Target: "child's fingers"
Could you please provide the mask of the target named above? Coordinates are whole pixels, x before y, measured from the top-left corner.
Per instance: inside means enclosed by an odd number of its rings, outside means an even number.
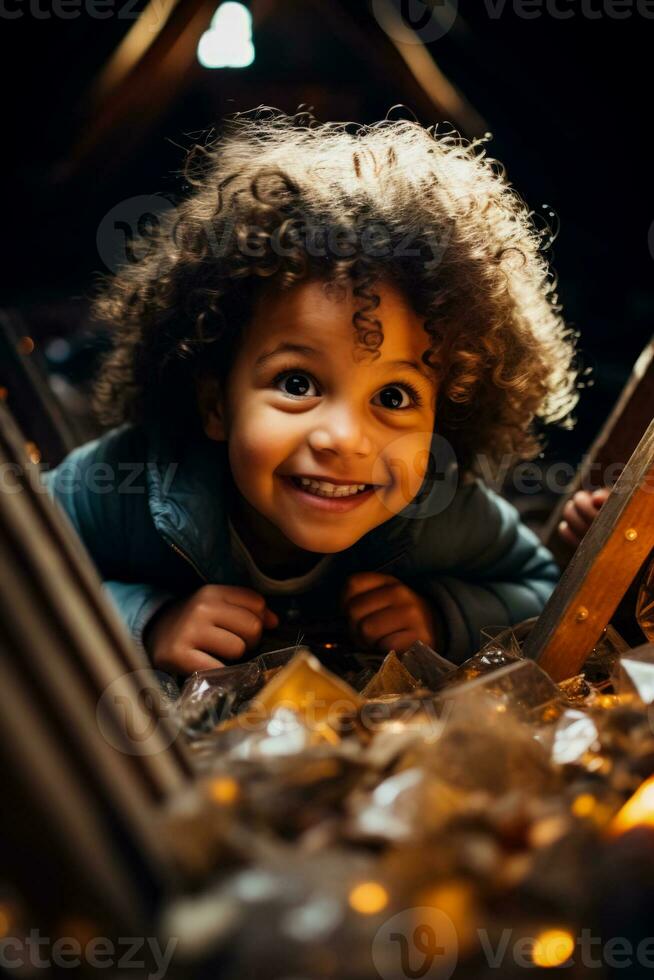
[[[196,599],[212,609],[220,610],[219,616],[222,617],[224,606],[229,605],[237,609],[246,610],[258,618],[264,628],[273,628],[279,625],[279,617],[266,604],[265,598],[254,590],[245,587],[208,585],[202,588],[196,595]],[[223,625],[223,623],[216,620],[216,625]]]
[[[190,674],[197,671],[204,671],[224,667],[224,663],[220,660],[198,649],[190,649],[181,653],[164,658],[156,659],[155,666],[160,669],[173,671],[182,674]]]
[[[255,639],[247,639],[243,636],[241,631],[226,625],[215,625],[206,624],[192,635],[191,643],[197,648],[212,656],[216,656],[230,660],[238,659],[243,656],[248,648],[258,642],[260,630]]]
[[[593,491],[592,496],[592,501],[594,506],[598,509],[604,504],[610,495],[611,491],[609,487],[606,487]]]
[[[343,591],[341,600],[344,605],[348,604],[355,596],[368,592],[381,586],[396,583],[397,579],[395,577],[374,572],[361,572],[349,576],[347,580]]]
[[[392,607],[392,596],[389,592],[390,585],[384,585],[353,597],[344,606],[346,614],[351,621],[358,624],[366,617],[381,610]]]
[[[199,650],[190,650],[186,656],[184,668],[185,672],[192,672],[220,668],[225,666],[223,662],[217,658]]]
[[[376,644],[376,649],[384,653],[389,653],[392,649],[398,653],[402,653],[410,647],[415,641],[415,637],[411,630],[404,629],[388,635],[380,639]]]
[[[263,624],[264,628],[269,629],[276,628],[279,624],[279,616],[273,611],[266,606],[264,613]]]
[[[566,521],[561,521],[558,526],[558,532],[561,539],[571,547],[576,548],[580,542],[579,538],[571,529]]]
[[[573,532],[582,537],[586,532],[592,521],[592,517],[587,517],[577,503],[576,498],[572,498],[566,505],[563,512],[563,517]],[[592,512],[594,517],[595,511]]]
[[[249,588],[237,586],[207,585],[200,590],[203,599],[212,604],[221,604],[226,603],[249,610],[261,618],[263,616],[266,605],[264,597],[255,591]]]
[[[400,610],[391,606],[386,606],[370,612],[356,621],[356,629],[357,633],[365,643],[371,646],[376,644],[388,636],[396,633],[406,625]]]
[[[573,496],[572,501],[576,510],[586,522],[589,526],[597,515],[597,509],[593,502],[592,494],[586,491],[579,491]]]
[[[212,610],[210,623],[206,623],[207,637],[215,642],[216,630],[226,631],[237,638],[241,638],[247,647],[252,647],[260,641],[263,625],[263,614],[260,616],[247,608],[225,602]],[[239,656],[244,652],[243,650],[232,652],[233,644],[229,643],[230,656]],[[208,652],[224,653],[223,649],[211,647]],[[196,645],[204,649],[204,641]]]

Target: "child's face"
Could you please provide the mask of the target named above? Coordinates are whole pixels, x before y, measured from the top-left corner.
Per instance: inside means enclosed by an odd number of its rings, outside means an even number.
[[[348,548],[369,531],[397,514],[416,496],[425,474],[435,415],[436,386],[419,357],[428,345],[422,319],[413,311],[403,294],[390,284],[378,284],[374,290],[382,299],[376,314],[382,322],[384,337],[378,360],[355,360],[357,348],[352,318],[356,306],[350,291],[341,299],[325,293],[323,281],[309,281],[284,294],[269,290],[258,302],[237,353],[217,413],[211,413],[204,429],[212,439],[227,439],[230,464],[235,484],[245,501],[271,525],[269,539],[273,543],[277,528],[287,541],[310,552],[333,553]],[[339,496],[316,495],[299,485],[302,477],[336,482],[322,492]],[[368,485],[362,494],[350,495],[349,490],[360,484]],[[414,361],[418,368],[396,362]]]

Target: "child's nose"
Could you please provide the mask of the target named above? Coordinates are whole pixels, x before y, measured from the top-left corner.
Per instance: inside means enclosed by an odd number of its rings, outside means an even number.
[[[372,451],[372,442],[366,431],[363,421],[351,410],[342,409],[338,411],[333,411],[321,420],[310,433],[309,442],[312,448],[318,452],[330,451],[344,455],[355,455],[368,456]]]

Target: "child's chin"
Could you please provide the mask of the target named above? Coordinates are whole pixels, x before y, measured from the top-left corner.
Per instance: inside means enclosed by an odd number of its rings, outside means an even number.
[[[325,533],[324,535],[308,534],[304,535],[302,534],[290,536],[294,544],[306,551],[322,554],[333,554],[341,552],[352,546],[358,539],[357,535],[348,537]]]

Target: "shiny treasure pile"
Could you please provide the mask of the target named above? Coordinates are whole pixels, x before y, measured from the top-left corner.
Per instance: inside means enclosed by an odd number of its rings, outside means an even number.
[[[630,650],[610,626],[580,675],[557,686],[534,662],[521,658],[521,628],[499,636],[458,669],[420,643],[400,655],[391,652],[377,667],[330,644],[265,653],[249,663],[192,676],[176,706],[199,770],[198,784],[166,814],[159,832],[174,856],[184,894],[166,915],[166,933],[186,936],[182,956],[212,955],[222,978],[359,978],[427,976],[502,977],[568,963],[568,976],[582,976],[589,956],[610,967],[609,944],[618,936],[633,949],[654,931],[647,923],[654,898],[654,664],[654,643]],[[639,623],[651,641],[652,576],[639,601]],[[654,941],[638,955],[654,958]]]

